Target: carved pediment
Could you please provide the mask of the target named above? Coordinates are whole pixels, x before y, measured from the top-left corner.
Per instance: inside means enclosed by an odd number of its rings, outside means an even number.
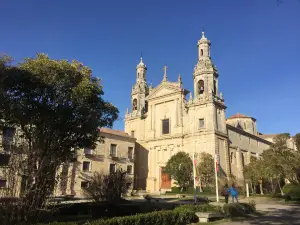
[[[166,85],[161,85],[154,89],[153,89],[151,93],[148,97],[148,99],[156,98],[157,97],[161,97],[172,94],[177,93],[181,90],[180,89],[179,87],[172,87],[171,85],[165,84]]]

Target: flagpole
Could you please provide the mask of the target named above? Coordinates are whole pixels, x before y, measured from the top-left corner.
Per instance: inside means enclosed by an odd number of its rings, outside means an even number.
[[[195,149],[194,147],[193,158],[193,173],[194,187],[194,202],[195,204],[197,199],[196,198],[196,183],[195,168]]]
[[[216,188],[216,201],[219,202],[219,198],[218,183],[218,178],[217,174],[218,170],[217,165],[218,161],[217,158],[217,154],[215,154],[214,166],[215,170],[215,174]]]
[[[193,175],[194,191],[194,203],[198,202],[197,201],[196,196],[196,186],[195,171],[195,147],[196,143],[194,141],[193,144],[193,158],[192,156],[193,160]],[[192,126],[192,139],[194,139],[194,126]]]

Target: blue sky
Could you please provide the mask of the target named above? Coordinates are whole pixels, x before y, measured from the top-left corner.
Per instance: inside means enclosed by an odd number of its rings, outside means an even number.
[[[258,121],[259,132],[268,133],[290,132],[294,134],[300,131],[300,0],[282,0],[283,3],[278,6],[275,0],[196,0],[184,1],[174,0],[170,1],[164,0],[121,0],[99,1],[59,0],[45,1],[19,0],[2,1],[0,11],[0,52],[9,54],[18,61],[25,57],[31,57],[39,52],[43,52],[56,59],[77,59],[90,67],[95,75],[103,79],[105,99],[110,101],[119,108],[121,117],[125,115],[126,108],[130,106],[130,92],[136,76],[135,67],[139,60],[141,51],[143,53],[144,61],[148,67],[147,80],[155,85],[159,84],[163,76],[162,67],[167,63],[169,80],[176,81],[179,72],[182,76],[184,87],[191,90],[193,86],[192,73],[197,60],[197,49],[196,44],[201,35],[201,30],[204,26],[206,35],[212,42],[212,58],[219,71],[219,88],[223,93],[228,108],[226,112],[227,117],[238,112],[255,117]],[[114,128],[123,129],[125,123],[121,120],[116,122]]]

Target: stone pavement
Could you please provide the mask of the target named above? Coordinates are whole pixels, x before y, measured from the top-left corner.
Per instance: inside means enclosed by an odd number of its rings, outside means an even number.
[[[258,201],[256,207],[258,211],[265,212],[266,214],[259,216],[251,218],[250,219],[245,221],[229,222],[222,223],[222,224],[227,225],[240,225],[238,224],[247,225],[255,225],[259,224],[264,225],[270,224],[279,225],[300,225],[300,205],[289,205],[278,202],[259,200]],[[246,198],[245,200],[240,201],[243,202],[247,202]]]

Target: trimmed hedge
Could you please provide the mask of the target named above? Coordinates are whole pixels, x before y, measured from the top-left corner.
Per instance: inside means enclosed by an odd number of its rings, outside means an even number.
[[[172,211],[177,212],[183,212],[187,211],[194,212],[221,212],[222,210],[220,206],[216,206],[208,204],[203,204],[205,205],[182,205],[178,207],[177,207]]]
[[[163,202],[155,203],[151,203],[146,202],[138,203],[127,202],[119,203],[114,203],[104,202],[99,204],[93,203],[79,203],[60,205],[56,206],[51,210],[53,210],[52,217],[57,218],[68,216],[73,216],[75,217],[79,215],[86,215],[94,219],[127,216],[133,215],[141,213],[146,213],[154,211],[167,210],[172,210],[175,208],[175,204],[169,203],[161,203]]]
[[[112,218],[108,219],[104,219],[92,221],[89,222],[90,225],[146,225],[184,225],[192,223],[197,222],[198,219],[193,212],[189,211],[182,212],[166,211],[155,211],[157,212],[153,212],[144,214],[138,214],[133,216],[117,217]],[[53,222],[55,223],[50,223],[50,225],[78,225],[78,223],[70,222]]]
[[[91,225],[141,225],[139,224],[148,225],[185,225],[190,223],[197,222],[197,218],[193,212],[186,211],[186,212],[163,211],[162,211],[158,212],[154,212],[143,214],[139,214],[134,216],[118,217],[113,218],[106,220],[101,220],[90,222]]]

